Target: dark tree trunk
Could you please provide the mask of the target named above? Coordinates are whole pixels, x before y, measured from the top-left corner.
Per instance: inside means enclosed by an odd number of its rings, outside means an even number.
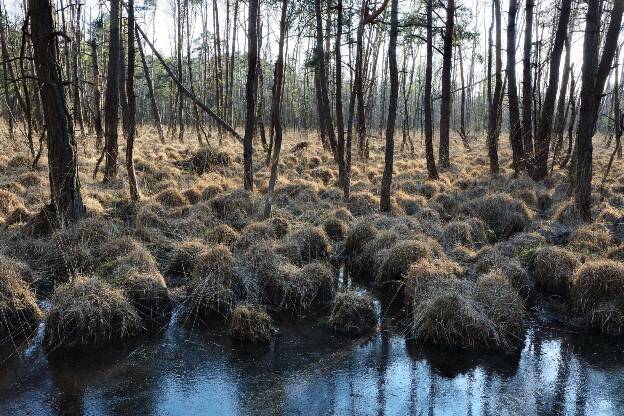
[[[133,154],[136,131],[136,98],[134,90],[135,58],[135,39],[134,16],[134,0],[128,0],[127,9],[128,7],[128,43],[127,47],[128,53],[126,86],[126,92],[128,103],[128,128],[126,140],[126,165],[128,176],[131,200],[136,201],[141,200],[135,171]]]
[[[426,63],[425,86],[424,97],[425,127],[425,147],[428,175],[430,179],[438,180],[439,178],[435,162],[433,146],[433,125],[432,102],[432,89],[433,67],[433,0],[427,0],[427,54]]]
[[[394,150],[394,134],[398,101],[399,83],[398,69],[396,53],[398,33],[398,0],[391,0],[391,14],[390,35],[388,55],[390,78],[390,89],[388,118],[386,130],[385,163],[381,189],[380,208],[381,212],[389,212],[391,208],[391,202],[390,198],[391,194],[393,164]],[[449,0],[450,4],[454,0]]]
[[[81,103],[80,92],[80,87],[79,64],[81,52],[81,35],[80,28],[81,4],[77,2],[76,6],[75,34],[75,38],[72,43],[73,47],[72,72],[72,87],[73,113],[74,119],[80,127],[82,133],[84,134],[84,126]]]
[[[99,69],[97,53],[97,44],[96,37],[95,34],[90,43],[91,51],[93,81],[93,118],[96,137],[96,149],[99,150],[102,148],[102,142],[103,132],[101,108],[100,74]]]
[[[532,45],[534,0],[526,0],[526,8],[524,41],[523,62],[522,102],[522,130],[524,149],[525,161],[531,160],[533,152],[533,127],[532,104],[532,68],[531,63]]]
[[[550,68],[548,85],[542,106],[542,111],[540,120],[538,133],[535,143],[535,153],[532,174],[533,179],[537,181],[542,180],[548,176],[548,163],[555,104],[559,81],[561,57],[568,31],[572,0],[563,0],[552,50],[550,54]]]
[[[452,60],[454,31],[455,0],[449,0],[446,9],[446,24],[444,34],[443,60],[442,75],[442,86],[440,112],[440,132],[439,155],[439,165],[443,168],[448,168],[450,165],[449,143],[451,110],[451,100],[452,96],[451,91]]]
[[[288,0],[282,0],[282,7],[280,23],[280,33],[278,51],[278,56],[274,70],[274,79],[271,112],[271,130],[270,135],[275,137],[273,144],[274,148],[272,151],[271,170],[265,208],[263,217],[268,218],[271,214],[274,190],[279,172],[279,161],[283,136],[281,120],[281,105],[283,92],[284,62],[284,46],[287,29],[287,16]]]
[[[341,50],[343,23],[343,0],[337,0],[336,10],[337,16],[337,29],[334,53],[336,63],[335,78],[336,84],[335,88],[336,96],[335,100],[336,112],[337,144],[337,153],[339,162],[338,166],[339,172],[339,178],[343,188],[344,200],[347,201],[350,195],[350,182],[345,167],[345,136],[344,115],[342,97],[342,55]]]
[[[495,52],[495,84],[494,93],[489,110],[488,139],[488,152],[490,163],[490,174],[499,174],[498,146],[499,134],[500,107],[503,91],[502,71],[501,32],[501,15],[500,0],[494,0],[494,6],[495,32],[496,41]]]
[[[105,183],[113,180],[117,176],[118,144],[118,120],[120,55],[119,10],[119,0],[110,0],[110,19],[109,50],[104,114],[105,120],[105,157],[104,180]]]
[[[581,98],[577,136],[576,155],[577,160],[576,167],[575,206],[582,219],[587,222],[591,222],[591,208],[592,156],[593,152],[592,139],[595,128],[600,100],[613,59],[617,46],[617,40],[619,35],[624,7],[624,1],[616,0],[611,14],[610,25],[605,38],[602,58],[599,63],[598,56],[600,45],[600,0],[588,0],[588,8],[586,21],[582,75]]]
[[[49,174],[52,207],[58,218],[59,223],[65,223],[86,216],[86,210],[81,197],[78,170],[76,144],[71,117],[68,110],[63,89],[63,83],[56,55],[57,46],[55,39],[56,33],[54,28],[52,6],[49,0],[29,0],[29,10],[31,18],[31,33],[37,77],[39,83],[48,141],[48,152]]]
[[[249,191],[253,191],[253,136],[256,123],[255,121],[256,117],[255,109],[256,105],[257,67],[258,53],[258,32],[257,28],[258,16],[258,6],[259,0],[249,0],[248,33],[248,66],[246,86],[246,114],[245,133],[243,145],[244,147],[244,188]]]
[[[517,0],[510,0],[507,33],[507,65],[508,87],[510,133],[510,140],[512,151],[513,168],[516,174],[523,170],[524,152],[524,147],[522,139],[522,134],[520,118],[516,76],[516,28]]]
[[[566,96],[568,89],[571,67],[571,50],[570,39],[572,35],[572,30],[570,30],[565,42],[566,52],[564,63],[563,73],[556,113],[556,116],[554,126],[554,132],[556,140],[553,153],[553,167],[560,155],[559,154],[563,145],[563,138],[565,131],[565,124],[567,112],[566,100]],[[574,25],[570,25],[571,28]]]

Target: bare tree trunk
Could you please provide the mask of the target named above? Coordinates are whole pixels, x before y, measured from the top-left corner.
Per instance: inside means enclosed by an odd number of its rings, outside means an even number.
[[[131,200],[135,201],[141,200],[135,171],[133,154],[136,131],[136,98],[134,90],[135,58],[135,39],[134,16],[134,0],[128,0],[127,9],[128,7],[128,54],[126,86],[126,93],[128,101],[128,126],[126,150],[126,165],[128,176]]]
[[[97,53],[97,45],[96,36],[94,35],[90,42],[91,50],[92,69],[93,77],[93,103],[94,125],[96,136],[96,149],[99,150],[102,148],[102,142],[103,132],[101,108],[100,74],[99,69]]]
[[[275,65],[273,91],[271,111],[271,137],[275,136],[274,145],[274,149],[272,152],[271,171],[264,213],[264,217],[267,218],[271,215],[274,190],[279,172],[279,163],[282,141],[281,106],[283,92],[284,62],[284,45],[287,29],[287,16],[288,0],[282,0],[282,7],[280,23],[280,33],[278,51],[278,57]]]
[[[86,215],[86,210],[81,197],[78,170],[76,146],[71,117],[68,110],[63,89],[63,83],[58,64],[56,52],[57,48],[55,36],[58,36],[54,28],[52,6],[49,0],[29,0],[29,10],[31,17],[31,36],[33,44],[35,65],[42,98],[42,103],[48,140],[48,155],[51,202],[59,223],[64,223],[81,218]]]
[[[258,6],[259,0],[249,0],[248,33],[248,67],[246,89],[246,118],[244,142],[244,188],[249,191],[253,191],[253,136],[256,123],[255,124],[256,113],[255,115],[257,78],[258,42],[258,32],[257,28],[258,16]]]
[[[83,120],[80,93],[80,87],[79,64],[81,49],[81,36],[80,27],[81,3],[76,3],[75,37],[73,44],[72,77],[73,111],[74,118],[80,127],[81,133],[84,133],[84,124]]]
[[[557,107],[554,128],[554,132],[556,140],[553,153],[553,167],[560,155],[559,154],[563,144],[563,138],[565,131],[565,124],[567,112],[566,109],[566,95],[568,88],[571,66],[571,50],[570,39],[572,35],[572,27],[575,25],[570,25],[570,29],[565,42],[566,52],[564,64],[562,80]]]
[[[336,96],[335,100],[336,112],[337,142],[337,149],[339,176],[343,190],[344,200],[347,201],[350,195],[350,182],[345,167],[345,136],[344,115],[342,97],[342,56],[341,49],[343,25],[343,0],[337,0],[336,10],[337,16],[337,31],[334,51],[336,66],[335,73],[336,83],[335,90]]]
[[[490,162],[490,174],[499,174],[498,145],[499,135],[500,105],[502,97],[503,88],[502,83],[502,64],[501,41],[501,17],[500,0],[494,0],[494,15],[496,31],[495,30],[496,42],[495,87],[493,96],[489,111],[488,140],[488,151]]]
[[[388,119],[386,131],[385,164],[381,188],[380,209],[383,212],[389,212],[391,208],[391,203],[390,199],[391,193],[394,150],[394,134],[396,118],[398,98],[399,86],[397,59],[396,53],[398,33],[398,0],[391,0],[391,11],[390,34],[388,56],[390,75],[390,89]],[[454,0],[449,0],[449,10],[450,4]]]
[[[119,0],[110,0],[110,19],[109,50],[107,73],[107,81],[105,97],[105,106],[104,110],[105,120],[105,156],[104,183],[114,180],[117,174],[118,144],[118,121],[120,54],[119,9]]]
[[[177,41],[176,50],[176,59],[178,80],[179,79],[183,82],[183,33],[182,16],[183,12],[180,0],[176,0],[176,29],[177,27],[176,36]],[[177,120],[179,125],[178,138],[180,142],[184,142],[184,132],[185,126],[183,109],[184,111],[184,94],[178,87],[177,116]]]
[[[584,53],[582,75],[581,102],[577,135],[576,158],[577,156],[576,175],[575,206],[582,219],[586,222],[591,222],[591,204],[592,160],[593,148],[592,143],[598,112],[598,108],[606,80],[609,73],[617,45],[624,9],[624,1],[620,0],[615,1],[611,14],[610,24],[605,39],[602,58],[598,63],[600,32],[600,0],[588,0],[584,45]]]
[[[424,101],[425,123],[425,147],[428,175],[430,179],[437,180],[439,178],[435,162],[433,146],[433,127],[432,94],[433,62],[433,0],[427,0],[427,55],[425,81]]]
[[[161,123],[160,113],[155,98],[153,85],[150,73],[142,46],[142,42],[137,35],[137,44],[142,64],[144,74],[148,90],[148,94],[151,107],[155,123],[161,143],[165,143],[165,138]]]
[[[533,86],[532,77],[531,57],[532,51],[533,19],[534,0],[526,0],[525,27],[524,40],[523,63],[522,103],[522,129],[525,161],[527,162],[531,160],[533,152],[533,127],[532,104],[532,90]]]
[[[524,158],[524,148],[522,140],[522,136],[516,78],[516,28],[517,0],[510,0],[507,33],[507,65],[508,87],[509,110],[510,128],[510,141],[512,149],[513,167],[517,175],[524,168],[523,164]]]
[[[572,0],[562,0],[562,5],[554,42],[552,50],[550,54],[550,68],[548,86],[544,99],[538,133],[535,144],[535,153],[532,174],[533,180],[540,181],[547,177],[548,173],[548,163],[552,128],[556,97],[559,81],[561,57],[568,29]]]
[[[442,87],[440,113],[440,132],[439,155],[439,165],[443,168],[448,168],[450,165],[450,159],[449,144],[451,109],[451,82],[453,43],[454,37],[454,28],[455,0],[449,0],[446,9],[446,24],[444,34],[443,65],[442,70]]]

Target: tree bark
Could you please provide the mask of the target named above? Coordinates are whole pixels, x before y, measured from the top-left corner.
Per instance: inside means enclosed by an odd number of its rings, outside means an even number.
[[[454,30],[455,0],[449,0],[446,9],[446,22],[444,34],[443,59],[442,76],[442,86],[440,112],[440,132],[439,155],[439,165],[443,168],[448,168],[450,165],[450,160],[449,143],[451,110],[451,85],[452,61]]]
[[[532,90],[533,86],[531,60],[532,48],[534,0],[526,0],[525,27],[524,40],[523,63],[522,101],[522,130],[525,161],[527,162],[532,159],[533,149],[533,127],[532,104]]]
[[[258,48],[258,32],[257,28],[258,14],[258,6],[259,0],[249,0],[248,31],[248,66],[246,86],[246,117],[245,132],[243,144],[244,148],[244,188],[249,191],[253,191],[253,136],[256,123],[256,115],[255,111],[256,103],[257,72]]]
[[[489,114],[488,135],[488,152],[490,163],[490,174],[499,174],[498,145],[499,135],[500,105],[503,91],[502,70],[501,35],[501,15],[500,0],[494,0],[494,6],[495,32],[496,41],[495,54],[495,84],[494,95],[490,104]]]
[[[572,0],[562,0],[561,10],[552,50],[550,54],[550,68],[548,86],[545,94],[539,126],[538,134],[535,143],[535,152],[532,173],[533,180],[540,181],[548,176],[548,163],[555,104],[559,81],[561,57],[568,31]]]
[[[425,83],[424,99],[425,125],[425,148],[428,174],[429,179],[436,180],[439,178],[435,162],[433,146],[433,125],[432,102],[432,89],[433,67],[433,0],[427,0],[427,49]]]
[[[119,0],[110,0],[110,18],[109,49],[107,72],[107,79],[104,114],[105,118],[105,157],[104,180],[105,183],[112,181],[117,176],[118,144],[118,116],[119,94],[120,35],[119,30]]]
[[[522,140],[522,134],[520,118],[516,76],[516,28],[517,0],[510,0],[508,21],[507,34],[507,65],[508,87],[509,110],[510,136],[510,141],[512,149],[512,158],[513,168],[517,174],[523,169],[524,153],[524,148]]]
[[[128,7],[128,38],[127,53],[128,55],[126,85],[126,93],[128,101],[128,128],[126,140],[126,165],[128,176],[131,200],[136,201],[141,200],[135,171],[133,154],[136,131],[136,98],[134,90],[135,60],[135,39],[134,16],[134,0],[128,0],[127,9]]]
[[[275,136],[274,145],[274,149],[272,152],[271,171],[264,213],[265,218],[270,217],[272,209],[273,198],[275,186],[279,172],[279,161],[282,143],[281,105],[283,92],[284,62],[284,46],[287,28],[287,16],[288,0],[282,0],[282,7],[280,23],[280,34],[278,46],[278,56],[274,70],[274,79],[271,112],[271,137]]]
[[[391,202],[390,198],[391,194],[394,148],[394,133],[396,120],[399,86],[399,81],[397,59],[396,53],[398,33],[398,0],[391,0],[391,13],[390,34],[388,54],[390,77],[390,89],[388,118],[386,132],[385,163],[381,189],[380,208],[381,212],[389,212],[391,208]],[[449,0],[449,10],[450,4],[454,0]]]
[[[48,140],[48,152],[49,174],[52,207],[60,224],[83,218],[86,214],[86,210],[81,197],[78,171],[77,154],[72,120],[68,110],[63,89],[63,83],[57,59],[56,33],[54,29],[52,6],[49,0],[29,0],[29,9],[31,16],[31,35],[33,46],[37,77],[41,93],[42,103]]]
[[[137,35],[137,44],[141,60],[146,83],[147,84],[148,92],[149,99],[155,123],[161,143],[165,143],[165,138],[161,123],[161,119],[159,110],[155,99],[153,83],[151,77],[142,45],[141,39]]]
[[[92,66],[93,86],[93,118],[96,137],[96,149],[100,150],[102,147],[103,127],[102,124],[101,101],[100,80],[100,76],[97,53],[97,42],[95,34],[90,42]]]

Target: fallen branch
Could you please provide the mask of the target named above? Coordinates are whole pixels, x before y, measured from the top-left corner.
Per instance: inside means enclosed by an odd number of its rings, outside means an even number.
[[[170,77],[183,93],[212,118],[216,123],[234,136],[238,141],[242,143],[242,137],[237,133],[235,129],[226,122],[207,106],[202,102],[178,80],[175,75],[155,48],[138,24],[135,24],[136,30],[143,38]]]

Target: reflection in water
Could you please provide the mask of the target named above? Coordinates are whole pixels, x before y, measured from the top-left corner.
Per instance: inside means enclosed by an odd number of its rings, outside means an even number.
[[[208,330],[189,330],[174,322],[159,337],[85,356],[80,361],[45,358],[39,337],[27,348],[3,360],[0,372],[0,415],[70,415],[129,414],[137,415],[204,414],[329,414],[382,415],[404,414],[423,415],[452,414],[462,415],[535,414],[624,414],[624,369],[622,357],[623,342],[611,339],[591,338],[539,325],[528,332],[523,350],[514,355],[453,353],[408,342],[400,335],[385,329],[368,342],[360,343],[332,334],[321,326],[294,328],[283,322],[281,335],[272,346],[249,350],[230,343],[226,338]]]

